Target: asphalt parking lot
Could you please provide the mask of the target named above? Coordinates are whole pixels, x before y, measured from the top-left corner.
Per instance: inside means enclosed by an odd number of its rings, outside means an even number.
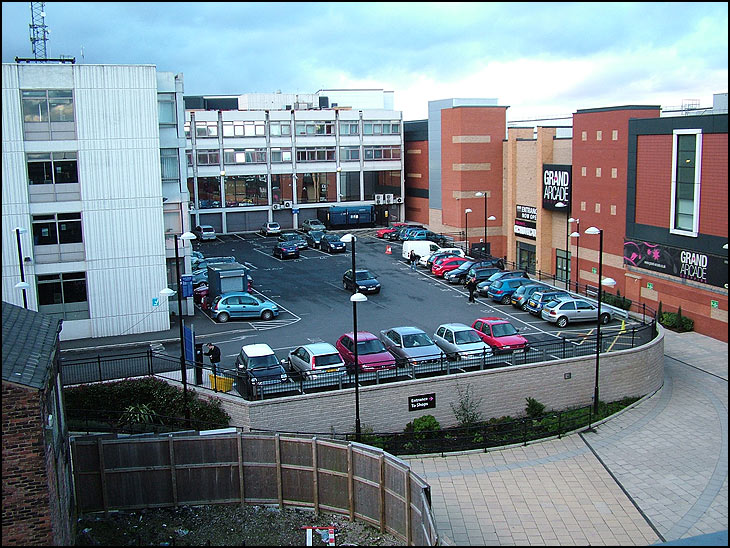
[[[351,244],[345,253],[330,254],[314,249],[302,250],[300,258],[282,260],[272,256],[272,251],[276,238],[250,233],[238,235],[222,235],[214,241],[196,243],[194,248],[209,256],[231,255],[251,269],[254,292],[277,303],[282,311],[279,317],[271,321],[230,320],[225,332],[205,337],[222,348],[222,366],[231,366],[242,344],[268,343],[281,359],[297,346],[313,342],[327,342],[334,344],[340,335],[353,330],[353,308],[349,298],[351,293],[342,287],[342,274],[352,266]],[[358,230],[356,234],[356,267],[368,269],[377,276],[382,285],[381,293],[368,295],[368,301],[357,305],[358,330],[379,334],[380,330],[407,325],[419,327],[431,336],[441,323],[458,322],[470,325],[478,317],[495,316],[509,319],[531,343],[562,337],[589,337],[596,331],[593,323],[571,325],[561,330],[552,324],[508,305],[502,305],[480,296],[474,304],[468,303],[468,292],[460,285],[450,285],[421,267],[414,272],[401,256],[401,243],[383,241],[374,236],[375,230]],[[617,349],[623,344],[617,332],[629,326],[616,321],[602,327],[602,335],[617,334],[615,344]],[[216,322],[206,316],[202,321]],[[390,245],[391,255],[385,252]],[[342,235],[346,231],[332,231]]]

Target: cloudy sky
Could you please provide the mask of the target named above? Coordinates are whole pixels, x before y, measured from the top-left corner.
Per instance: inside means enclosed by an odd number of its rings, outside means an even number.
[[[426,119],[428,101],[450,98],[497,98],[500,105],[508,105],[508,121],[570,114],[578,109],[633,104],[676,106],[689,99],[711,107],[713,93],[728,92],[728,3],[214,3],[162,3],[46,2],[45,23],[50,30],[47,57],[74,56],[78,63],[155,64],[159,70],[184,73],[186,95],[237,94],[252,92],[312,93],[327,88],[374,88],[394,91],[395,109],[403,111],[405,120]],[[29,28],[31,14],[29,2],[2,2],[2,61],[13,62],[15,57],[32,57]]]

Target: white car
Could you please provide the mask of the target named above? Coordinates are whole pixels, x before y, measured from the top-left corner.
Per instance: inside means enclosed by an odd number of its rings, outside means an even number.
[[[434,335],[434,340],[437,346],[446,354],[449,359],[462,359],[483,356],[487,357],[492,355],[491,347],[482,340],[478,332],[471,327],[461,323],[449,323],[440,325]]]
[[[328,343],[313,343],[297,347],[289,353],[286,363],[290,372],[300,375],[306,379],[317,379],[317,373],[328,373],[345,371],[345,364],[337,349],[332,345]]]
[[[199,225],[194,228],[193,232],[199,240],[216,240],[216,232],[214,227],[210,225]]]

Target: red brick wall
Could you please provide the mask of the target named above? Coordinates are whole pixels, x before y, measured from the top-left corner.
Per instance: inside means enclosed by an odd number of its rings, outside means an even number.
[[[699,231],[703,234],[723,237],[727,238],[728,232],[728,133],[723,134],[703,134],[702,145],[700,220]]]
[[[427,192],[429,187],[428,141],[414,141],[405,143],[405,155],[404,164],[406,193],[405,200],[405,217],[407,221],[427,225],[429,222],[429,202],[428,198],[415,197],[408,194],[408,189],[425,189]]]
[[[671,198],[673,135],[640,135],[637,140],[636,187],[636,223],[669,229]]]
[[[3,479],[2,496],[2,545],[49,545],[53,543],[49,499],[49,490],[41,413],[40,391],[17,386],[3,381],[2,388],[2,474]]]

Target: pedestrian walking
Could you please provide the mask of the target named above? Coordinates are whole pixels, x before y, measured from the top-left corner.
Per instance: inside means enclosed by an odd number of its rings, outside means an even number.
[[[466,287],[469,292],[468,303],[475,303],[474,293],[477,287],[476,277],[470,277],[466,283]]]
[[[416,268],[419,257],[415,252],[414,250],[411,250],[409,256],[409,260],[411,267],[412,270],[416,270]]]

